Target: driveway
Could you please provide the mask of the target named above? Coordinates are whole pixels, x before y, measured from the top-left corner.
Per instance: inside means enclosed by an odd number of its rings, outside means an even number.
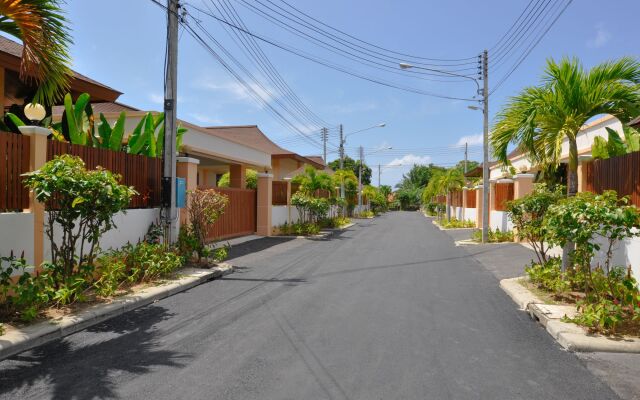
[[[574,355],[563,350],[498,288],[496,277],[417,212],[393,212],[373,220],[360,220],[357,226],[326,241],[266,239],[259,252],[242,254],[230,262],[239,267],[237,273],[192,289],[0,363],[0,399],[73,399],[110,398],[133,399],[470,399],[615,399],[619,398]]]

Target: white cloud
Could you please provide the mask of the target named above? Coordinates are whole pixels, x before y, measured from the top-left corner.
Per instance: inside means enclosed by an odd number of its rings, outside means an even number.
[[[392,161],[386,165],[391,167],[396,166],[407,166],[411,167],[415,164],[428,164],[431,160],[431,156],[417,156],[413,154],[407,154],[401,158],[397,158]]]
[[[599,48],[605,46],[609,42],[612,37],[612,34],[606,30],[603,23],[598,23],[596,26],[595,37],[587,41],[587,46],[593,48]]]
[[[469,135],[461,137],[456,144],[458,146],[462,146],[466,143],[471,146],[472,145],[479,145],[483,143],[483,134],[479,134],[475,135]]]
[[[189,116],[199,123],[203,124],[212,125],[219,125],[224,123],[221,119],[217,119],[209,116],[205,114],[197,113],[190,113]]]

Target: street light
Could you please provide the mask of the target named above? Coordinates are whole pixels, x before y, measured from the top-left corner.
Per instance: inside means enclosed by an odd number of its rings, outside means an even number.
[[[372,126],[349,133],[345,135],[343,133],[343,127],[340,123],[340,143],[339,147],[340,163],[340,169],[344,169],[344,145],[346,141],[346,137],[350,136],[357,133],[376,128],[381,128],[386,127],[386,123],[383,122]],[[344,184],[341,184],[341,198],[345,198],[344,188]]]
[[[483,89],[481,89],[478,79],[469,76],[436,69],[415,66],[407,63],[399,63],[400,69],[406,69],[415,68],[468,79],[474,82],[477,88],[477,95],[482,94],[483,98],[481,101],[483,105],[482,109],[484,118],[483,125],[483,200],[482,205],[483,209],[482,218],[482,242],[485,243],[488,241],[488,228],[489,212],[488,208],[489,198],[489,186],[488,135],[489,137],[488,128],[488,75],[487,71],[488,63],[488,53],[486,49],[482,54]],[[471,105],[467,108],[474,110],[481,110],[481,107]]]

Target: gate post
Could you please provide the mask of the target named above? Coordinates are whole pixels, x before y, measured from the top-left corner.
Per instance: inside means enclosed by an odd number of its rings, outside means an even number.
[[[273,174],[267,173],[257,173],[257,203],[256,234],[263,236],[272,236],[272,188]]]
[[[47,162],[47,136],[51,133],[48,129],[37,126],[23,126],[18,128],[22,134],[30,137],[29,171],[34,171],[42,167]],[[33,264],[38,270],[44,261],[44,235],[45,213],[44,205],[35,199],[35,194],[31,191],[29,195],[29,210],[33,215],[34,226],[33,259]]]
[[[177,157],[176,177],[185,178],[187,192],[197,189],[198,167],[200,160],[189,157]],[[181,225],[187,223],[188,217],[188,212],[190,201],[190,196],[187,195],[187,202],[185,208],[181,210],[179,221]]]
[[[479,185],[475,187],[476,203],[476,228],[481,229],[482,229],[483,211],[483,185]]]

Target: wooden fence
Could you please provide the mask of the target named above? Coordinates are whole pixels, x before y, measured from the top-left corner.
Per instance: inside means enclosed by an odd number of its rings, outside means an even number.
[[[56,155],[67,154],[78,156],[83,159],[88,169],[93,169],[99,166],[122,176],[121,184],[132,186],[139,194],[133,197],[128,208],[152,208],[161,206],[162,166],[162,159],[140,155],[133,155],[122,152],[90,147],[52,140],[47,142],[47,160],[52,160]]]
[[[287,205],[287,181],[272,181],[272,205]]]
[[[0,132],[0,212],[19,211],[29,208],[29,193],[22,183],[22,179],[21,174],[28,172],[29,168],[30,146],[30,137],[6,132]]]
[[[229,202],[223,214],[210,228],[208,234],[208,240],[212,241],[255,233],[256,229],[257,205],[257,201],[256,190],[250,189],[228,188],[214,188],[215,190],[228,196]]]
[[[461,191],[454,191],[450,193],[451,202],[451,206],[454,207],[462,207],[463,203],[463,192]]]
[[[435,198],[435,203],[440,204],[446,204],[446,196],[444,195],[437,195]]]
[[[467,194],[467,199],[466,208],[476,208],[476,191],[475,189],[473,190],[468,190],[466,196]]]
[[[506,203],[514,199],[514,183],[495,183],[495,211],[506,211]]]
[[[635,152],[603,160],[595,160],[583,165],[584,180],[585,184],[584,191],[590,191],[599,194],[607,190],[615,190],[619,196],[629,196],[631,203],[640,208],[640,152]]]

